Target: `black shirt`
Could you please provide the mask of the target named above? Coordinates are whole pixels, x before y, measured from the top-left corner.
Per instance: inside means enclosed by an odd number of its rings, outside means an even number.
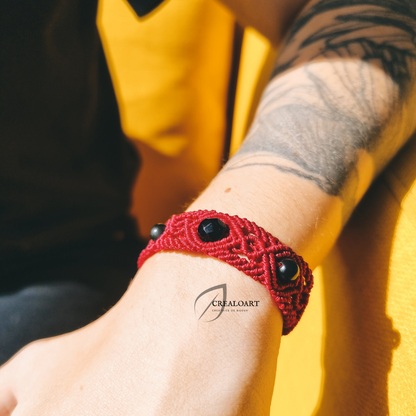
[[[12,274],[39,262],[44,256],[66,251],[80,244],[113,241],[134,230],[128,216],[131,188],[138,166],[138,160],[135,151],[122,134],[116,100],[96,26],[97,0],[56,0],[20,1],[4,0],[0,5],[0,282]],[[147,14],[163,0],[132,0],[131,5],[139,15]]]

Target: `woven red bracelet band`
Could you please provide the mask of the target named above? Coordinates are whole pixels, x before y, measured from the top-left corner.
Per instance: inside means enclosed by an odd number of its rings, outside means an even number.
[[[173,216],[166,224],[157,224],[151,231],[151,240],[146,248],[141,252],[138,262],[139,269],[147,259],[159,251],[179,251],[201,253],[221,260],[236,268],[252,278],[266,286],[282,313],[283,317],[283,335],[290,333],[298,323],[306,307],[313,284],[313,278],[312,273],[306,262],[291,249],[260,227],[246,219],[213,211],[195,211]]]

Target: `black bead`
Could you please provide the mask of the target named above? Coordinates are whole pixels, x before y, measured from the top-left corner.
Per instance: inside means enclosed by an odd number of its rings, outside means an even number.
[[[206,219],[201,222],[198,228],[198,234],[202,241],[207,242],[213,242],[218,241],[224,238],[228,235],[229,231],[229,226],[220,220],[221,219],[214,218],[210,219]]]
[[[150,232],[150,238],[154,241],[155,241],[162,235],[165,230],[166,227],[165,224],[157,224],[153,226]]]
[[[278,275],[279,279],[283,282],[288,282],[296,280],[299,275],[300,270],[298,265],[294,260],[290,259],[278,259],[277,266],[278,264]]]

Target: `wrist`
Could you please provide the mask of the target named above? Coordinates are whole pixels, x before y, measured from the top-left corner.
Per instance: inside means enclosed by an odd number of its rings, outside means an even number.
[[[210,385],[219,387],[213,389],[219,400],[243,400],[257,400],[255,396],[260,395],[263,401],[271,400],[277,357],[282,329],[281,315],[266,288],[232,267],[215,259],[185,253],[163,252],[150,257],[140,270],[125,296],[117,307],[118,339],[125,339],[131,350],[130,355],[148,355],[151,349],[151,357],[158,357],[158,368],[179,377],[187,387],[195,389]],[[240,312],[231,308],[217,319],[211,322],[200,320],[194,309],[195,299],[206,289],[223,283],[227,284],[227,299],[232,300],[258,300],[257,305]],[[164,371],[162,380],[158,379],[156,367],[154,378],[160,384],[169,384]],[[160,340],[150,348],[143,337]]]
[[[312,270],[320,263],[334,242],[341,229],[343,204],[340,198],[325,193],[312,182],[274,168],[278,158],[281,165],[287,162],[267,153],[263,153],[249,157],[235,156],[197,199],[188,207],[187,211],[206,210],[214,210],[247,219],[255,223],[290,247],[307,261]]]
[[[160,252],[147,259],[137,274],[123,300],[125,308],[140,312],[142,317],[150,321],[155,313],[166,315],[170,326],[175,327],[175,335],[179,328],[192,328],[199,331],[210,331],[214,328],[220,330],[229,324],[236,326],[243,326],[240,330],[253,332],[258,331],[258,335],[267,328],[261,322],[266,321],[275,328],[280,338],[282,321],[280,312],[266,288],[261,284],[228,264],[213,258],[197,254],[171,251],[173,252]],[[227,314],[223,313],[220,318],[208,324],[203,326],[195,307],[195,302],[199,295],[208,289],[225,283],[227,287],[227,300],[254,300],[258,302],[245,314],[231,313]]]

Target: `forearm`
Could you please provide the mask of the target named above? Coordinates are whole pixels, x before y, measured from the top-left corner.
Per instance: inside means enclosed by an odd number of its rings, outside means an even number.
[[[255,120],[247,138],[240,149],[210,186],[190,208],[214,208],[245,216],[261,225],[305,257],[312,267],[318,264],[334,242],[343,225],[375,176],[395,154],[415,129],[415,104],[413,98],[416,80],[415,56],[416,7],[409,1],[378,1],[376,7],[368,1],[355,0],[352,6],[345,6],[345,1],[325,0],[309,4],[296,21],[278,58],[273,78],[265,92]]]

